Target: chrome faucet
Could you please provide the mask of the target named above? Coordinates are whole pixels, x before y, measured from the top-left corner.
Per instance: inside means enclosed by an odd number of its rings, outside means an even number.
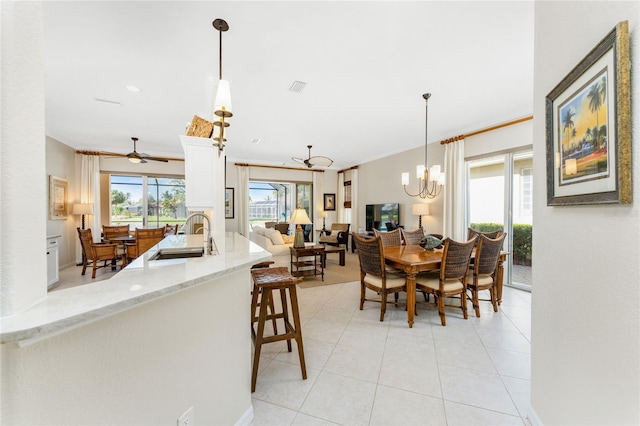
[[[211,255],[213,251],[213,246],[214,244],[212,235],[211,224],[209,217],[203,213],[198,212],[190,214],[186,219],[182,227],[182,231],[185,232],[185,228],[188,224],[189,220],[194,217],[201,217],[205,219],[207,223],[207,232],[206,247],[207,255]],[[204,236],[204,231],[203,234]]]

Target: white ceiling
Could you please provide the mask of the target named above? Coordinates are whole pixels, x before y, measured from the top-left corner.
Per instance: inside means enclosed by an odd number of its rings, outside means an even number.
[[[333,169],[340,169],[424,145],[425,131],[425,103],[421,94],[430,91],[428,137],[430,143],[533,113],[533,2],[515,1],[446,1],[306,2],[240,1],[226,2],[74,1],[70,2],[44,1],[44,54],[46,77],[46,133],[73,148],[127,153],[132,150],[131,136],[139,137],[138,151],[158,156],[184,157],[178,137],[195,114],[211,119],[207,110],[218,77],[219,33],[211,26],[214,18],[224,18],[231,28],[223,36],[223,77],[231,82],[233,113],[226,151],[228,160],[294,166],[291,156],[307,158],[307,145],[313,145],[312,154],[333,157]],[[302,93],[292,93],[288,89],[295,80],[308,83]],[[142,90],[134,94],[124,88],[131,83]],[[96,98],[120,103],[96,102]]]

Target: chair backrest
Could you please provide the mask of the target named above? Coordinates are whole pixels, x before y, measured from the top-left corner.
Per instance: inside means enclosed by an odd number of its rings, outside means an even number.
[[[170,225],[172,224],[166,224],[165,227],[165,236],[172,235],[177,235],[178,231],[178,224]]]
[[[342,232],[348,232],[350,227],[350,224],[346,223],[333,223],[331,226],[330,230],[333,232],[333,231]]]
[[[279,223],[275,224],[275,229],[279,231],[282,235],[288,235],[290,224],[288,223],[286,223],[282,222],[284,223]]]
[[[113,226],[103,225],[103,239],[108,240],[112,237],[116,237],[127,236],[129,235],[129,225],[119,225]]]
[[[374,229],[374,235],[381,238],[383,247],[390,246],[401,246],[402,242],[400,231],[400,229],[396,229],[392,231],[387,232],[383,232],[376,229]]]
[[[361,271],[368,274],[384,277],[385,271],[385,265],[382,240],[379,236],[372,238],[363,238],[354,232],[352,235],[352,241],[356,248],[358,254]]]
[[[424,233],[422,228],[417,229],[412,231],[407,231],[400,227],[400,230],[403,242],[406,245],[418,245],[424,236]]]
[[[502,234],[500,237],[493,239],[488,238],[483,235],[479,235],[477,244],[476,253],[474,261],[474,274],[476,275],[493,274],[496,270],[500,254],[506,234]]]
[[[492,231],[488,232],[484,232],[475,230],[469,227],[468,230],[468,234],[467,239],[469,240],[478,235],[483,235],[491,239],[494,239],[498,237],[502,232],[501,230]],[[476,240],[476,245],[478,241],[479,240]]]
[[[274,228],[276,224],[276,222],[274,221],[267,221],[269,222],[265,222],[265,228]]]
[[[443,254],[440,273],[440,281],[451,279],[466,279],[470,261],[470,257],[474,247],[476,240],[475,238],[465,242],[458,242],[448,238],[444,242]]]
[[[398,226],[393,222],[385,222],[385,224],[387,231],[392,231],[398,229]]]
[[[92,232],[90,228],[85,230],[81,230],[78,226],[77,230],[79,237],[81,245],[82,251],[85,257],[90,260],[93,260],[93,251],[91,250],[91,246],[93,242]]]
[[[165,228],[163,227],[161,228],[136,228],[135,232],[137,252],[138,256],[142,255],[145,252],[158,243],[164,238],[164,234]]]

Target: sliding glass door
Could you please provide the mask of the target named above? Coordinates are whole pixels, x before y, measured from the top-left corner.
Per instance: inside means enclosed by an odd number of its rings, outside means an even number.
[[[533,195],[532,150],[523,150],[497,155],[471,159],[467,161],[468,192],[467,197],[467,225],[479,231],[488,231],[502,228],[507,234],[504,248],[511,253],[505,269],[505,284],[525,289],[531,289],[531,255]]]

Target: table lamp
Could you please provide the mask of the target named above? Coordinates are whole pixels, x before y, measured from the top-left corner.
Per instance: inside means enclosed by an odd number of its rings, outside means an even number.
[[[326,234],[326,223],[325,223],[327,215],[328,215],[326,211],[322,211],[321,214],[322,219],[323,217],[323,224],[322,233]]]
[[[293,248],[305,248],[303,231],[301,225],[311,224],[312,223],[307,214],[305,209],[301,208],[296,208],[293,213],[291,217],[291,223],[295,224],[296,228]]]
[[[421,230],[422,226],[422,216],[425,215],[430,215],[430,211],[429,204],[424,203],[421,203],[417,204],[413,204],[412,207],[412,214],[414,215],[418,215],[419,219],[419,227]]]
[[[85,228],[85,215],[93,215],[93,203],[77,203],[73,205],[72,214],[77,215],[81,215],[81,229],[84,230]]]

